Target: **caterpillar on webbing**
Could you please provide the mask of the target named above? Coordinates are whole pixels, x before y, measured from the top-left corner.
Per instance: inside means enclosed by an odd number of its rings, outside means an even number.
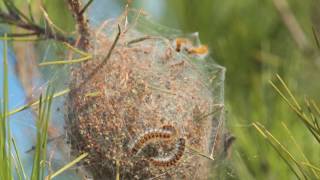
[[[207,45],[200,44],[196,46],[194,45],[193,44],[190,39],[184,38],[177,38],[174,40],[175,50],[178,52],[185,51],[189,54],[201,59],[205,58],[209,53],[209,50]]]
[[[184,153],[186,145],[186,141],[185,138],[179,138],[177,141],[176,146],[172,153],[171,152],[168,156],[160,157],[153,157],[149,158],[149,160],[154,166],[163,167],[169,167],[177,164],[177,163],[182,157]]]
[[[165,125],[160,129],[154,129],[148,130],[144,132],[134,139],[133,142],[130,147],[131,154],[134,155],[138,153],[141,149],[148,144],[153,141],[160,140],[162,141],[169,140],[176,134],[176,130],[174,126],[170,125]]]

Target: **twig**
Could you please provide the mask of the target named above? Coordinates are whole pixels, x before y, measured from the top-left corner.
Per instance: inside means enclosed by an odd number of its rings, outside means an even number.
[[[116,45],[119,39],[121,34],[121,29],[119,24],[118,27],[118,33],[112,45],[111,46],[109,51],[108,52],[108,53],[103,62],[105,64],[110,57],[112,53],[112,52]]]
[[[82,11],[81,4],[80,0],[68,0],[68,2],[69,6],[77,24],[78,31],[80,35],[80,39],[79,42],[80,48],[85,50],[86,51],[88,50],[90,46],[89,37],[90,36],[88,22],[84,15],[84,14]]]
[[[63,138],[64,138],[64,135],[60,135],[56,137],[49,138],[47,141],[48,144],[58,139]],[[26,151],[25,152],[25,153],[29,153],[35,150],[36,149],[36,145],[33,145],[31,148]]]
[[[89,81],[98,71],[99,73],[99,69],[105,65],[111,56],[112,53],[119,39],[121,34],[121,29],[119,24],[118,26],[118,32],[115,39],[112,44],[108,52],[108,53],[102,62],[87,76],[86,80],[73,89],[70,91],[72,91],[71,94],[72,94],[80,89],[82,89],[80,88],[88,82],[86,81]]]
[[[42,27],[36,24],[29,22],[30,21],[27,22],[19,18],[17,20],[17,17],[7,13],[0,11],[0,20],[4,23],[18,27],[26,30],[29,31],[28,33],[36,35],[40,37],[41,36],[45,37],[47,39],[53,39],[64,42],[67,42],[71,44],[74,44],[74,40],[71,38],[69,38],[59,33],[53,33],[49,28],[49,30]]]
[[[93,0],[89,0],[88,2],[83,8],[80,12],[80,14],[83,14],[91,4],[92,4]]]
[[[140,42],[151,39],[155,39],[155,37],[148,35],[146,36],[145,36],[131,40],[128,42],[127,43],[128,46],[132,44]]]

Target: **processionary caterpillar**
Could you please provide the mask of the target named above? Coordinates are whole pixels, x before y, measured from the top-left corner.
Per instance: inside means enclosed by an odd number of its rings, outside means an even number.
[[[190,44],[192,44],[190,40],[185,38],[176,38],[175,41],[175,50],[178,52],[180,52],[190,46],[192,45]]]
[[[165,124],[167,125],[163,125],[161,129],[166,131],[170,131],[172,134],[172,136],[175,136],[176,134],[176,130],[174,126],[169,124]]]
[[[170,125],[165,125],[160,129],[154,129],[148,130],[144,132],[136,138],[133,142],[130,147],[131,153],[133,155],[137,154],[144,146],[153,141],[158,140],[169,140],[175,136],[176,132],[176,130],[174,126]]]
[[[189,39],[185,38],[176,38],[175,41],[175,49],[177,52],[181,52],[183,50],[187,52],[187,53],[196,57],[199,58],[203,59],[204,58],[209,54],[209,50],[207,45],[200,44],[196,46],[192,44],[192,43]]]
[[[208,46],[206,45],[201,45],[197,47],[194,47],[187,49],[187,51],[189,54],[197,56],[199,58],[205,58],[208,54],[209,53]]]
[[[182,157],[184,153],[185,149],[186,142],[185,138],[179,138],[176,144],[176,148],[174,149],[172,153],[167,156],[161,157],[153,157],[149,158],[149,161],[155,166],[163,167],[167,167],[175,165]]]

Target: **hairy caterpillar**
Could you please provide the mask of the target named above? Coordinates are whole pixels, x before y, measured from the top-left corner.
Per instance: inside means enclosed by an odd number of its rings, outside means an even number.
[[[175,165],[182,157],[184,153],[185,149],[186,142],[185,138],[179,138],[176,144],[176,148],[175,149],[172,153],[167,156],[163,157],[153,157],[149,158],[149,161],[155,166],[163,167],[167,167]]]
[[[186,38],[176,38],[175,41],[175,50],[178,52],[182,52],[180,51],[184,50],[189,54],[199,58],[204,58],[209,54],[209,50],[207,45],[203,45],[201,44],[197,46],[194,46],[190,40]]]
[[[194,47],[187,49],[187,52],[192,55],[194,55],[200,58],[205,58],[209,53],[208,46],[206,45],[201,45],[197,47]]]
[[[160,129],[152,129],[144,132],[136,138],[133,142],[130,147],[131,153],[133,155],[137,154],[143,147],[152,141],[159,140],[170,140],[176,133],[175,127],[171,125],[165,125]]]
[[[175,41],[175,49],[177,52],[181,52],[181,50],[187,49],[192,44],[190,40],[185,38],[176,38]]]
[[[171,135],[174,136],[176,135],[176,130],[174,126],[169,124],[165,124],[167,125],[163,125],[161,129],[166,130],[164,131],[169,131],[173,134]]]

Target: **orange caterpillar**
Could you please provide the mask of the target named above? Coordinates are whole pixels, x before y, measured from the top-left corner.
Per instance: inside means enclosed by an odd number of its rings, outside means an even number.
[[[188,54],[193,55],[199,58],[204,58],[209,54],[209,50],[207,45],[202,45],[202,44],[198,46],[194,46],[190,40],[186,38],[176,38],[175,41],[175,50],[178,52],[182,52],[180,51],[185,50]]]
[[[185,38],[176,38],[175,41],[175,49],[177,52],[181,52],[181,50],[189,48],[187,47],[192,45],[190,44],[192,44],[190,40]]]
[[[132,155],[134,155],[138,153],[144,146],[153,141],[158,140],[170,140],[176,133],[175,127],[171,125],[165,125],[160,129],[152,129],[147,131],[143,133],[134,140],[130,147],[130,148]]]
[[[200,58],[205,58],[209,53],[208,46],[206,45],[201,45],[197,47],[192,47],[188,49],[187,50],[188,53],[192,55],[194,55]]]
[[[179,138],[176,144],[176,147],[174,151],[170,155],[163,157],[153,157],[149,158],[149,160],[154,166],[163,167],[169,167],[177,164],[180,159],[181,159],[183,155],[185,150],[186,142],[185,138]]]

